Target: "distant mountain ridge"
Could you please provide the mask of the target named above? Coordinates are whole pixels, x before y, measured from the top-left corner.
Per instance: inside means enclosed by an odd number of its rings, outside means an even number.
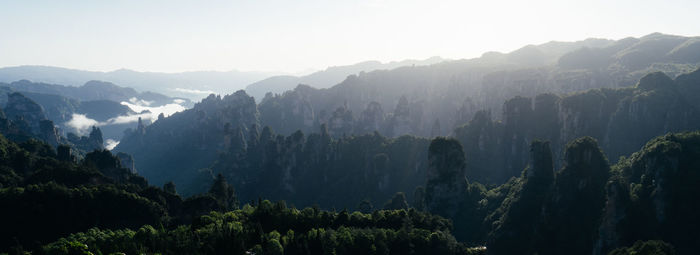
[[[124,102],[138,106],[169,108],[178,107],[184,109],[193,105],[189,99],[168,97],[162,94],[151,92],[138,92],[132,88],[121,87],[110,82],[96,81],[89,81],[81,86],[67,86],[55,84],[37,83],[26,80],[20,80],[9,84],[0,82],[0,107],[4,107],[7,102],[9,93],[19,92],[43,107],[48,119],[54,122],[60,129],[63,136],[67,132],[75,132],[79,125],[82,131],[92,125],[98,125],[102,128],[105,138],[118,141],[126,129],[133,127],[138,116],[143,115],[143,109],[133,110]],[[73,120],[77,114],[86,118],[81,121]],[[156,118],[143,120],[151,123]],[[152,113],[153,117],[159,113]]]
[[[345,66],[331,66],[324,70],[301,76],[283,75],[273,76],[249,85],[244,89],[259,102],[268,91],[274,94],[281,94],[286,91],[293,90],[296,86],[301,84],[310,86],[317,89],[328,88],[341,83],[346,78],[351,75],[357,75],[363,72],[370,72],[380,70],[389,70],[402,67],[428,66],[445,62],[454,61],[436,56],[422,60],[411,60],[395,61],[384,63],[377,61],[367,61]],[[592,38],[576,42],[563,42],[553,41],[539,45],[529,45],[507,54],[496,52],[486,52],[479,58],[474,58],[487,62],[491,61],[500,62],[507,61],[523,65],[545,65],[555,63],[563,55],[579,47],[604,47],[613,43],[613,40]],[[464,60],[453,60],[458,62]]]
[[[104,149],[102,133],[100,129],[92,126],[88,136],[79,136],[73,133],[66,135],[60,133],[52,120],[48,119],[44,108],[31,99],[18,92],[5,93],[7,96],[6,103],[0,107],[0,136],[4,136],[16,142],[26,142],[32,139],[40,140],[45,142],[55,148],[62,144],[67,144],[73,147],[73,149],[81,154],[96,149]],[[0,86],[0,90],[4,89]]]
[[[551,42],[539,45],[530,45],[506,54],[494,52],[485,53],[481,58],[449,61],[427,66],[406,66],[388,70],[379,70],[352,75],[337,85],[326,89],[320,89],[302,85],[282,94],[263,98],[259,104],[260,118],[263,125],[268,125],[282,134],[290,134],[298,130],[315,131],[323,124],[327,124],[331,134],[335,136],[370,133],[374,131],[393,137],[408,134],[421,136],[448,135],[454,128],[466,123],[480,110],[490,110],[496,120],[502,119],[504,101],[516,96],[533,97],[542,93],[565,94],[599,88],[617,88],[633,86],[644,74],[661,71],[673,78],[683,73],[689,73],[700,67],[700,51],[694,49],[700,46],[699,37],[687,37],[655,33],[639,38],[627,38],[619,40],[590,39],[574,42]]]
[[[442,62],[448,60],[436,56],[423,60],[411,60],[395,61],[384,63],[377,61],[366,61],[350,65],[340,66],[332,66],[320,71],[315,72],[307,75],[301,76],[283,75],[273,76],[251,84],[245,88],[246,92],[260,102],[266,93],[270,92],[279,94],[292,89],[298,85],[303,84],[311,86],[315,88],[328,88],[341,82],[348,76],[362,72],[368,72],[377,70],[392,69],[404,66],[413,66],[430,65]]]
[[[0,82],[0,86],[8,87],[16,91],[36,93],[58,95],[65,97],[82,101],[104,100],[108,100],[116,102],[128,101],[133,98],[148,101],[154,104],[159,105],[170,103],[175,99],[185,100],[185,104],[191,106],[190,100],[185,98],[174,98],[158,93],[148,91],[144,92],[138,92],[134,89],[129,87],[122,87],[109,82],[95,80],[91,80],[80,86],[69,86],[54,84],[32,82],[28,80],[19,80],[8,84]]]
[[[141,72],[125,69],[121,69],[109,72],[88,71],[57,67],[45,66],[18,66],[0,68],[0,82],[12,82],[22,80],[31,80],[35,82],[67,85],[72,86],[80,86],[91,80],[98,80],[110,82],[141,91],[152,91],[175,97],[184,97],[194,101],[206,97],[209,93],[224,94],[229,94],[243,88],[249,84],[279,73],[229,71],[225,72],[211,71],[201,71],[174,73]]]

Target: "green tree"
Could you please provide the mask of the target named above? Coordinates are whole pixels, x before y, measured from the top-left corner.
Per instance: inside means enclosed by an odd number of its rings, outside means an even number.
[[[393,210],[408,209],[408,204],[406,200],[405,194],[402,192],[397,192],[392,198],[391,200],[387,201],[384,205],[384,209],[387,210]]]
[[[215,178],[213,183],[209,191],[209,193],[213,195],[215,199],[225,206],[225,208],[232,209],[238,209],[238,201],[233,187],[229,185],[225,178],[220,172]]]

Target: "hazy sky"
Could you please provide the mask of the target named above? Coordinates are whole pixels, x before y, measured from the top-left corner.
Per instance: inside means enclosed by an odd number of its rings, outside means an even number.
[[[370,0],[348,1],[319,0],[185,1],[174,0],[158,1],[139,0],[133,1],[64,1],[0,0],[0,66],[31,65],[48,65],[102,71],[124,68],[142,71],[249,70],[296,72],[312,68],[317,69],[369,60],[391,61],[411,58],[420,59],[436,56],[455,59],[477,57],[490,50],[507,52],[528,44],[538,44],[553,40],[569,41],[595,37],[617,39],[629,36],[640,36],[654,32],[684,35],[700,35],[700,23],[697,18],[700,2],[696,0],[552,1],[528,0],[522,1],[472,0],[452,1]]]

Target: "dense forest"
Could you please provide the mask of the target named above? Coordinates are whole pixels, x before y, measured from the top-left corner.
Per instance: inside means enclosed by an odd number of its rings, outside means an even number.
[[[467,167],[461,143],[451,138],[436,138],[430,142],[427,159],[429,169],[424,184],[416,190],[414,202],[409,203],[401,192],[386,202],[383,208],[373,208],[371,203],[360,204],[355,212],[344,209],[328,211],[313,207],[297,209],[281,200],[274,202],[258,199],[244,204],[225,177],[219,174],[207,192],[182,199],[172,182],[161,188],[148,185],[145,179],[120,166],[120,160],[107,151],[95,150],[76,162],[69,147],[63,146],[56,151],[47,144],[33,140],[18,144],[0,137],[2,163],[0,199],[6,209],[1,211],[5,252],[33,251],[38,254],[61,254],[79,252],[107,253],[114,252],[145,253],[210,254],[248,251],[279,254],[319,254],[332,251],[344,254],[404,254],[409,253],[480,254],[484,245],[490,254],[536,253],[541,254],[604,254],[618,247],[612,254],[625,254],[636,249],[654,249],[691,254],[699,237],[694,229],[700,224],[695,216],[699,176],[695,171],[700,157],[700,132],[663,135],[651,140],[639,151],[611,166],[594,138],[586,137],[574,140],[566,146],[564,167],[555,170],[549,142],[535,141],[530,145],[530,162],[519,178],[512,178],[506,184],[492,188],[462,178]],[[640,244],[637,240],[664,240]]]
[[[616,89],[596,89],[566,95],[540,94],[533,98],[523,97],[515,97],[506,101],[503,107],[503,120],[495,120],[490,111],[478,111],[470,122],[455,129],[454,136],[464,145],[470,167],[467,177],[485,183],[501,183],[518,174],[526,166],[528,142],[537,139],[551,141],[556,165],[561,165],[563,148],[570,141],[578,137],[589,136],[596,138],[608,157],[614,163],[622,156],[627,156],[642,147],[647,141],[656,136],[671,132],[692,131],[700,128],[700,108],[697,89],[700,73],[700,69],[691,73],[680,75],[674,81],[661,72],[651,73],[641,78],[635,86]]]
[[[220,174],[207,192],[184,199],[178,195],[174,184],[169,183],[160,188],[148,185],[145,179],[121,167],[120,160],[104,149],[86,154],[82,161],[75,161],[68,146],[60,146],[57,152],[47,144],[32,140],[17,144],[0,136],[0,203],[5,207],[0,213],[3,229],[0,238],[2,251],[20,254],[25,251],[32,251],[38,254],[75,254],[125,252],[130,253],[202,254],[243,253],[249,250],[259,254],[321,254],[326,252],[396,254],[439,252],[443,254],[479,254],[482,250],[469,248],[455,240],[450,233],[452,224],[450,220],[405,206],[396,210],[371,210],[366,213],[347,211],[325,211],[315,207],[300,209],[287,206],[284,201],[273,202],[261,200],[240,207],[234,188]]]

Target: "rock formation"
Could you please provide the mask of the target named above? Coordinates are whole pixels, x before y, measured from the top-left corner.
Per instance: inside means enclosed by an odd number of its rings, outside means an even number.
[[[19,93],[8,93],[8,101],[4,110],[6,117],[10,120],[22,119],[29,124],[31,132],[35,134],[41,133],[41,121],[47,119],[46,115],[42,107],[30,99]]]
[[[463,150],[459,142],[453,139],[438,137],[432,141],[429,148],[427,180],[425,188],[425,200],[427,211],[450,218],[454,217],[459,209],[460,198],[466,193],[467,181],[464,175],[465,167],[465,158]]]

